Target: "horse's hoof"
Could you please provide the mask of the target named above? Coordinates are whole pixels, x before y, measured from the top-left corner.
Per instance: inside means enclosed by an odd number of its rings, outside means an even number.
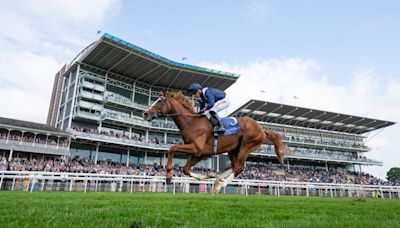
[[[220,191],[222,187],[222,186],[219,182],[217,185],[216,183],[213,190],[213,194],[218,194]]]

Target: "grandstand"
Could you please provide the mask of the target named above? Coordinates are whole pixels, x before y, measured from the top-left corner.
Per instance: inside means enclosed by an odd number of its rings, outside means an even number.
[[[64,157],[69,155],[68,149],[71,135],[67,132],[48,125],[31,122],[0,117],[0,157],[10,160],[14,157],[34,158],[43,159],[43,158],[48,159],[56,157]]]
[[[46,125],[23,121],[0,118],[0,147],[3,160],[8,160],[8,167],[0,167],[0,170],[23,171],[40,171],[139,175],[142,171],[151,176],[165,176],[166,151],[174,144],[182,143],[179,131],[171,119],[167,118],[155,120],[150,123],[143,120],[141,115],[158,97],[160,91],[167,90],[171,91],[184,90],[193,82],[198,82],[205,86],[211,86],[224,90],[236,82],[240,75],[176,62],[129,43],[109,34],[105,34],[96,41],[88,46],[69,63],[64,66],[56,73]],[[365,175],[358,178],[346,178],[351,174],[360,173],[364,165],[382,165],[382,161],[369,160],[365,154],[371,150],[365,143],[367,133],[395,124],[392,122],[300,107],[258,100],[250,100],[229,115],[234,117],[251,116],[266,128],[280,132],[284,140],[293,150],[284,165],[278,164],[272,146],[267,143],[250,155],[245,173],[239,178],[273,181],[300,181],[309,182],[373,184],[382,185],[381,181]],[[222,155],[206,159],[197,165],[198,171],[222,171],[229,165],[226,156]],[[185,154],[174,154],[175,172],[178,176],[182,174],[179,169],[186,161]]]
[[[264,127],[278,132],[283,136],[283,141],[288,144],[293,151],[286,161],[284,169],[288,171],[301,168],[306,170],[341,171],[345,173],[362,173],[362,166],[375,165],[382,166],[382,162],[373,160],[367,158],[366,153],[372,150],[365,143],[366,135],[372,131],[380,129],[394,124],[394,122],[387,121],[325,111],[270,102],[257,100],[250,100],[233,112],[231,115],[236,117],[247,116],[251,117],[256,120]],[[279,166],[275,161],[275,153],[271,144],[265,144],[257,151],[252,153],[249,160],[258,163],[270,163],[270,166]]]

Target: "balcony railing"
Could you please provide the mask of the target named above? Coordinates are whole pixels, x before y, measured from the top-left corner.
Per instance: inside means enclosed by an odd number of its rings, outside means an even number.
[[[304,145],[320,147],[332,149],[348,150],[353,151],[367,152],[371,150],[370,148],[364,145],[360,145],[341,143],[335,143],[327,141],[308,140],[304,139],[293,139],[286,137],[284,137],[283,141],[288,144],[291,145]]]
[[[103,85],[95,84],[91,82],[87,81],[84,79],[81,84],[83,87],[91,89],[98,91],[103,92],[105,91],[105,87]]]
[[[115,93],[107,92],[105,97],[105,101],[108,102],[114,103],[128,107],[129,107],[141,110],[147,110],[149,106],[138,104],[129,99],[116,94]]]
[[[145,121],[139,117],[136,118],[118,115],[114,113],[110,112],[104,112],[102,115],[102,119],[109,119],[119,121],[124,123],[138,125],[144,127],[150,128],[154,128],[166,130],[171,130],[178,131],[178,129],[175,124],[174,122],[170,121],[164,122],[166,121],[153,121],[151,122]]]
[[[85,132],[75,131],[71,129],[67,130],[77,137],[80,138],[92,140],[94,139],[97,140],[110,143],[110,142],[118,144],[122,144],[127,145],[139,147],[154,149],[163,150],[167,150],[173,145],[171,144],[160,144],[143,141],[136,140],[124,138],[121,138],[110,136]]]
[[[101,116],[100,114],[92,113],[81,111],[77,110],[79,111],[76,111],[75,116],[76,116],[89,119],[96,120],[100,120]]]
[[[33,152],[46,154],[61,155],[69,155],[69,147],[67,146],[47,144],[39,143],[35,142],[28,142],[12,140],[0,139],[0,149],[9,150],[13,149],[14,150],[26,152]]]
[[[383,165],[383,163],[382,162],[369,159],[356,158],[350,155],[335,153],[330,154],[326,152],[319,152],[301,151],[294,149],[290,155],[288,157],[296,158],[300,158],[316,160],[333,161],[340,161],[354,163],[360,163],[378,165]],[[264,145],[254,153],[264,154],[272,156],[276,156],[275,152],[272,146],[270,145]]]
[[[99,101],[103,101],[103,96],[98,94],[91,93],[86,91],[81,91],[80,94],[82,97],[89,99],[91,99]]]

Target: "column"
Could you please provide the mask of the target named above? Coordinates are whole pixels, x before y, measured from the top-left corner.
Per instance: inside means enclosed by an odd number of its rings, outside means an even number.
[[[290,171],[290,167],[289,160],[287,157],[287,167],[288,171]]]
[[[144,164],[147,164],[147,150],[145,153],[144,160]]]
[[[60,136],[57,136],[58,140],[57,138],[57,145],[56,147],[58,150],[59,146]]]
[[[10,129],[6,129],[8,130],[7,141],[6,139],[6,144],[8,144],[9,140],[9,138],[11,130]]]
[[[21,137],[21,139],[19,144],[21,145],[23,141],[23,137],[25,132],[22,131],[21,134],[22,132]]]
[[[33,144],[33,148],[35,146],[37,133],[35,133],[34,135]]]
[[[129,160],[130,154],[130,150],[128,147],[127,152],[127,157],[126,166],[129,166]]]
[[[66,111],[68,100],[69,90],[71,82],[72,75],[72,71],[71,70],[68,78],[68,82],[66,86],[67,89],[64,92],[64,89],[63,89],[61,97],[65,93],[64,109],[63,112],[61,120],[60,118],[61,122],[61,129],[65,129],[64,126],[64,120],[66,115]],[[61,106],[63,104],[60,104],[60,108]]]
[[[163,167],[165,170],[166,162],[166,152],[164,152],[163,155]]]
[[[10,150],[10,152],[8,161],[11,162],[12,157],[15,144],[13,144]]]
[[[73,93],[71,103],[71,108],[69,116],[68,125],[67,129],[68,128],[71,128],[72,118],[73,113],[76,102],[76,95],[79,81],[80,77],[79,73],[80,69],[80,65],[79,64],[77,68],[76,75],[74,85]],[[68,101],[68,95],[67,93],[67,97],[66,101]],[[67,107],[66,105],[65,108]]]
[[[136,83],[135,81],[133,84],[132,98],[132,103],[134,103],[135,97]]]
[[[48,139],[49,135],[47,133],[46,137],[45,148],[47,147],[48,143]]]
[[[149,105],[153,104],[151,102],[151,87],[149,87],[149,94],[148,101],[148,105]]]
[[[100,143],[98,142],[96,146],[95,162],[95,164],[97,164],[98,156],[99,147]]]
[[[98,132],[99,134],[102,130],[102,121],[99,121]]]

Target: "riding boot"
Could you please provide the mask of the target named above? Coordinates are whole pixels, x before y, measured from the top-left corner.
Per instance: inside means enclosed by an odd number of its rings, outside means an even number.
[[[221,119],[217,113],[213,111],[210,111],[211,116],[212,116],[216,123],[214,126],[214,131],[220,133],[226,132],[225,131],[225,129],[221,121]]]

